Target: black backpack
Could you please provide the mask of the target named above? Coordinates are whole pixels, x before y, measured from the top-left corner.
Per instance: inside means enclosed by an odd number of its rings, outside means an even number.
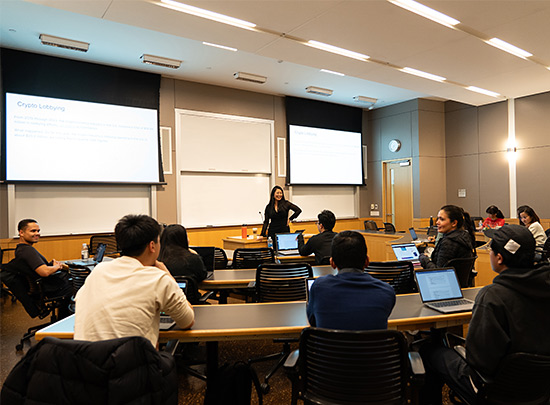
[[[263,403],[263,398],[258,377],[256,373],[252,367],[243,361],[230,364],[227,363],[220,367],[216,374],[209,378],[204,404],[207,405],[251,405],[252,384],[254,384],[259,400],[260,405]]]

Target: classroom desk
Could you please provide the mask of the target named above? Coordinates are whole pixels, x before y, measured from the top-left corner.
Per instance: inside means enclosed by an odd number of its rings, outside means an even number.
[[[234,250],[238,248],[252,248],[267,247],[267,238],[265,237],[260,240],[254,238],[251,234],[247,239],[243,239],[239,236],[231,236],[223,239],[223,246],[224,250]],[[307,234],[303,233],[304,241],[305,242],[315,234]]]
[[[183,342],[206,342],[207,348],[207,375],[211,375],[218,368],[218,341],[298,337],[303,329],[309,326],[306,314],[306,302],[301,301],[293,302],[195,306],[195,323],[191,330],[174,329],[160,332],[159,337],[161,341],[177,339]],[[425,307],[422,303],[418,294],[397,295],[396,305],[390,316],[388,323],[388,329],[405,330],[412,330],[448,327],[467,324],[471,318],[471,312],[465,312],[453,314],[443,314]],[[72,339],[74,334],[74,314],[37,332],[34,338],[38,341],[47,336],[51,336],[63,339]],[[465,297],[473,300],[481,288],[471,288],[462,290]]]

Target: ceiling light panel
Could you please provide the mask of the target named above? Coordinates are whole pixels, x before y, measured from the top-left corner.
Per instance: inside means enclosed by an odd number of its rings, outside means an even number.
[[[329,89],[322,88],[313,86],[310,86],[306,88],[306,92],[312,94],[314,94],[326,96],[330,96],[333,94],[333,90]]]
[[[234,73],[234,78],[238,80],[246,81],[260,84],[264,84],[267,80],[267,77],[259,75],[249,73],[241,72],[238,72]]]
[[[342,48],[320,42],[313,40],[309,40],[306,45],[322,50],[343,56],[351,58],[362,61],[367,61],[370,57],[366,55],[356,52]]]
[[[504,41],[497,38],[493,38],[484,42],[502,50],[518,57],[525,59],[534,55],[524,50]]]
[[[235,48],[234,48],[222,45],[206,42],[201,42],[205,45],[222,49],[235,52],[238,50]]]
[[[345,74],[338,72],[326,69],[321,69],[320,71],[324,73],[328,73],[334,75],[343,77]]]
[[[45,34],[40,34],[39,38],[42,44],[45,45],[57,47],[72,50],[83,52],[87,52],[90,44],[86,42],[78,41],[65,38],[58,37]]]
[[[174,59],[166,58],[158,56],[146,54],[143,54],[141,57],[143,63],[174,69],[178,69],[181,65],[182,61]]]
[[[406,68],[399,69],[403,72],[414,75],[431,80],[441,82],[445,81],[447,79],[444,77],[425,72],[415,69],[408,67],[404,67]]]
[[[387,0],[396,5],[421,16],[448,27],[452,28],[456,25],[460,24],[460,21],[453,18],[435,10],[413,0]]]
[[[484,94],[495,98],[501,96],[499,93],[493,92],[488,90],[473,86],[469,86],[465,88],[468,90],[482,94]]]

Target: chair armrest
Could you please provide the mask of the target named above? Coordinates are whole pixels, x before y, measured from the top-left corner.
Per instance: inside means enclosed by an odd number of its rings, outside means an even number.
[[[162,351],[171,354],[173,357],[179,344],[179,340],[177,339],[172,339],[167,342]]]
[[[214,291],[209,291],[205,293],[199,298],[199,303],[200,305],[207,304],[207,300],[211,298],[215,293]]]
[[[464,346],[460,345],[457,345],[453,347],[453,350],[464,360],[466,360],[466,350]]]
[[[299,356],[299,350],[293,350],[287,358],[283,366],[284,369],[290,371],[295,369],[297,365],[297,363]]]
[[[443,337],[443,342],[445,346],[449,348],[453,348],[458,345],[465,346],[466,340],[464,337],[457,335],[453,333],[446,332]]]
[[[417,352],[408,352],[409,361],[411,366],[412,373],[415,375],[423,375],[425,374],[425,370],[420,354]]]

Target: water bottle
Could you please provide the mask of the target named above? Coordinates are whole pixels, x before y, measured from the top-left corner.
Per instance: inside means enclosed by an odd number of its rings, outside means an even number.
[[[433,216],[430,216],[429,225],[431,227],[435,226],[434,225]]]
[[[267,239],[267,247],[269,248],[273,248],[273,242],[271,237],[269,236]]]
[[[82,246],[81,255],[81,259],[85,260],[89,258],[89,254],[88,247],[86,243],[83,243]]]

